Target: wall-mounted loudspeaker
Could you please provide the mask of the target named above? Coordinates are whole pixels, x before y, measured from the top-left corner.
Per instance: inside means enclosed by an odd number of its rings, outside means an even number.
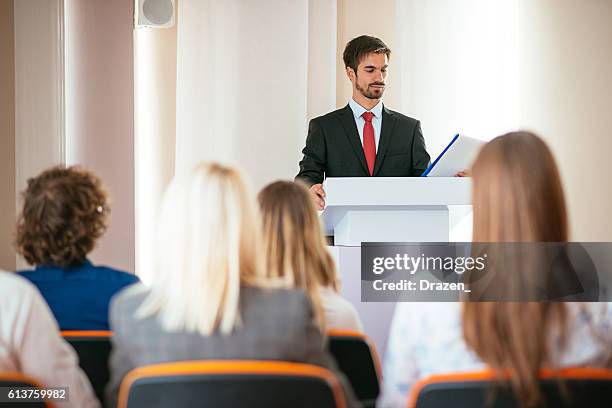
[[[146,27],[152,27],[165,28],[172,27],[175,23],[175,0],[135,0],[135,28]]]

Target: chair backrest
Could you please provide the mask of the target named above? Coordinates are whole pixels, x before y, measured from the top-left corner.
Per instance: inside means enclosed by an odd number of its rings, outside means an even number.
[[[347,378],[351,385],[357,397],[365,407],[374,406],[380,391],[380,362],[375,348],[367,336],[362,333],[352,331],[340,330],[329,330],[327,333],[329,341],[328,347],[330,352],[335,359],[339,369]]]
[[[209,360],[211,361],[189,361],[151,365],[132,370],[124,379],[120,387],[118,408],[150,408],[175,406],[184,408],[207,407],[242,408],[246,406],[254,408],[295,407],[345,408],[345,401],[340,384],[331,372],[321,367],[306,364],[272,361]]]
[[[40,388],[42,384],[31,378],[20,373],[12,372],[0,372],[0,388],[4,390],[2,393],[5,397],[8,388],[26,387],[29,388],[31,387]],[[14,403],[6,402],[0,402],[0,406],[16,406],[22,408],[50,408],[54,407],[54,404],[50,402],[24,402],[18,401]]]
[[[79,358],[79,364],[87,376],[92,386],[97,397],[101,401],[105,401],[104,394],[105,387],[109,381],[110,375],[108,362],[111,349],[111,345],[110,338],[113,332],[107,331],[62,331],[61,333],[64,338],[75,350]]]
[[[431,408],[443,406],[452,406],[458,408],[476,408],[480,407],[493,408],[512,408],[520,407],[511,390],[506,387],[502,388],[496,386],[495,375],[491,370],[484,371],[452,374],[434,375],[417,382],[411,392],[408,407],[413,408]],[[541,389],[545,407],[612,407],[612,370],[593,368],[569,368],[555,371],[545,369],[541,371]]]

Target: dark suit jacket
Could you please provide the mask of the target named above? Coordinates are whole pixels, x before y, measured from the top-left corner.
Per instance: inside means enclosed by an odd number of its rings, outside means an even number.
[[[369,177],[365,156],[352,110],[347,103],[346,107],[311,120],[305,147],[302,152],[304,156],[300,163],[300,170],[296,178],[304,181],[309,185],[321,183],[325,177]],[[430,157],[427,152],[419,121],[383,107],[381,132],[373,174],[378,177],[419,177],[429,165]]]

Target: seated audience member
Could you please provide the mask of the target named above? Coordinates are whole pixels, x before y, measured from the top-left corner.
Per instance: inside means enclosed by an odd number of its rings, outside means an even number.
[[[470,371],[490,368],[499,373],[508,369],[513,374],[507,384],[522,406],[543,406],[538,383],[538,373],[541,367],[556,368],[583,365],[608,365],[612,349],[612,308],[606,303],[518,302],[460,302],[456,303],[398,304],[392,325],[384,368],[384,383],[380,407],[406,407],[411,388],[417,380],[433,374]],[[473,242],[566,242],[568,238],[568,224],[564,197],[558,171],[553,156],[543,141],[532,133],[516,132],[496,138],[482,148],[473,165]],[[520,268],[507,278],[527,283],[531,274],[550,272],[531,268]]]
[[[286,288],[304,288],[309,295],[314,306],[318,324],[323,330],[331,328],[362,331],[362,326],[354,306],[339,294],[339,284],[333,259],[326,247],[317,212],[306,188],[296,182],[278,181],[267,186],[260,192],[258,197],[263,220],[264,251],[266,258],[265,271],[271,279],[279,281]]]
[[[59,332],[58,327],[50,312],[48,307],[34,286],[26,280],[9,272],[0,271],[0,372],[5,373],[10,372],[19,373],[32,378],[45,387],[68,387],[68,402],[54,403],[59,407],[74,407],[78,408],[99,407],[99,403],[94,396],[93,391],[86,377],[79,367],[77,357],[73,349],[64,341]]]
[[[28,263],[35,265],[35,270],[21,271],[21,275],[36,285],[50,307],[62,330],[108,330],[108,305],[112,296],[126,286],[138,281],[137,276],[106,267],[93,265],[86,257],[94,249],[96,242],[105,232],[109,210],[107,202],[107,195],[99,179],[92,173],[80,168],[58,166],[45,171],[37,177],[30,179],[23,195],[23,208],[18,219],[16,245],[18,251]]]
[[[156,260],[149,287],[137,284],[113,298],[110,314],[113,348],[110,361],[111,379],[108,390],[109,406],[114,406],[122,379],[131,369],[150,364],[188,360],[234,359],[279,360],[314,364],[335,370],[331,357],[326,351],[324,337],[315,324],[313,308],[306,294],[299,290],[267,289],[260,248],[260,229],[254,199],[248,192],[240,174],[232,168],[216,164],[199,164],[189,176],[175,178],[168,188],[163,199],[157,235]],[[345,388],[352,406],[351,389]],[[340,381],[346,381],[338,374]]]

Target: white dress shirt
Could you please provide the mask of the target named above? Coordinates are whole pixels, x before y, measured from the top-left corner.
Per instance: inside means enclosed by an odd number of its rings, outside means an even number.
[[[379,103],[369,111],[373,114],[372,124],[374,129],[375,143],[377,153],[379,143],[382,124],[382,111],[383,105],[381,100]],[[351,98],[349,101],[349,106],[353,112],[358,131],[362,146],[363,146],[363,131],[365,120],[361,115],[368,110],[363,107],[356,102]]]

